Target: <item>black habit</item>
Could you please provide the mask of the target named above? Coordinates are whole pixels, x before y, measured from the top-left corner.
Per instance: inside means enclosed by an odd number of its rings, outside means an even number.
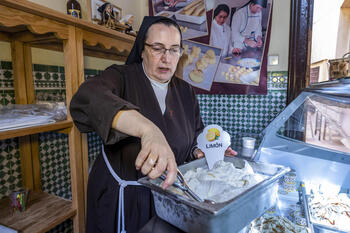
[[[189,160],[191,152],[196,143],[196,138],[203,128],[197,100],[193,90],[189,84],[173,76],[169,84],[166,99],[166,109],[163,115],[150,82],[146,76],[140,63],[135,63],[131,65],[113,65],[97,76],[89,79],[83,83],[72,99],[70,106],[70,112],[77,127],[82,132],[96,131],[103,141],[108,159],[116,173],[124,180],[137,180],[143,176],[140,171],[135,170],[135,160],[141,148],[140,139],[123,134],[111,128],[113,119],[117,112],[121,110],[135,109],[159,127],[165,136],[175,156],[177,164],[180,165]],[[99,232],[108,233],[116,232],[118,221],[117,211],[119,186],[109,172],[100,153],[96,160],[89,176],[87,196],[87,233],[95,233]],[[150,190],[142,186],[127,186],[125,190],[125,219],[127,233],[136,232],[148,222],[155,215],[152,196]]]

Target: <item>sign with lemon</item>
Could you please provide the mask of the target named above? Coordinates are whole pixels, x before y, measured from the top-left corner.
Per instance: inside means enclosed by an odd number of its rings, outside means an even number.
[[[198,137],[197,140],[199,150],[200,149],[204,152],[205,156],[209,169],[212,169],[213,166],[217,161],[225,159],[224,158],[225,151],[231,143],[230,135],[225,131],[218,125],[213,124],[205,127],[203,131]]]

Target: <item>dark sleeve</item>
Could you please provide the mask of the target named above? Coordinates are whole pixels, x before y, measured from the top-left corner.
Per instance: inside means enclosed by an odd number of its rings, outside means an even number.
[[[190,153],[187,158],[186,161],[188,162],[196,159],[193,154],[194,151],[197,147],[197,138],[200,133],[202,133],[203,129],[204,129],[204,125],[201,118],[199,104],[195,94],[192,88],[191,89],[192,93],[192,97],[194,105],[194,112],[195,126],[194,124],[195,136],[192,145]]]
[[[77,128],[83,133],[94,131],[100,136],[105,144],[113,144],[129,136],[111,128],[113,119],[119,110],[128,110],[133,109],[138,110],[138,107],[130,103],[122,98],[125,91],[125,75],[122,68],[116,65],[114,65],[105,70],[100,75],[90,78],[83,83],[73,97],[70,103],[70,113]]]

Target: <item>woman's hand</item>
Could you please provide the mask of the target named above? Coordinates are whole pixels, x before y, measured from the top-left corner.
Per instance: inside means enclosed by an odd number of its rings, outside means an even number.
[[[253,40],[246,38],[244,41],[245,45],[248,46],[252,48],[256,48],[257,46],[257,42],[256,42]]]
[[[238,153],[230,147],[228,147],[225,152],[225,155],[228,156],[236,156]]]
[[[232,51],[233,54],[241,54],[242,52],[242,50],[238,48],[234,48]]]
[[[175,180],[177,172],[177,167],[174,155],[163,134],[158,127],[155,126],[145,131],[141,137],[141,150],[138,155],[135,162],[136,169],[140,171],[145,175],[152,179],[159,177],[166,169],[167,173],[166,179],[162,185],[163,190],[172,185]]]
[[[201,158],[205,156],[204,152],[202,151],[198,148],[196,149],[195,149],[193,153],[194,153],[195,158],[197,159]],[[237,152],[230,147],[228,147],[225,152],[225,155],[228,156],[236,156],[237,154]]]
[[[175,180],[177,172],[177,167],[174,155],[165,137],[159,128],[152,122],[146,118],[136,110],[126,110],[118,112],[113,120],[112,127],[113,128],[123,133],[140,138],[141,140],[141,150],[138,155],[135,162],[135,166],[137,170],[141,170],[142,173],[152,179],[159,177],[166,169],[167,172],[166,180],[163,183],[162,187],[165,189],[171,185],[172,185]]]

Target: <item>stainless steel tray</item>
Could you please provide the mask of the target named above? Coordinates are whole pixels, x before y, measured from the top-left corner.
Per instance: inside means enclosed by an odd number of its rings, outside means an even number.
[[[163,190],[159,185],[161,181],[160,179],[152,180],[146,177],[139,179],[138,182],[150,188],[153,194],[157,215],[164,220],[186,232],[196,232],[207,233],[218,232],[222,233],[229,232],[238,232],[256,218],[262,215],[268,209],[276,204],[278,184],[278,179],[291,170],[289,168],[277,165],[254,162],[249,162],[255,172],[267,176],[265,180],[250,188],[241,194],[226,202],[213,204],[205,203],[201,203],[191,200],[184,196],[176,194],[167,190]],[[207,166],[204,158],[179,166],[180,171],[184,173],[190,169]],[[233,157],[225,157],[225,161],[233,163],[236,168],[243,168],[244,164],[244,160]]]
[[[308,226],[311,230],[311,233],[347,233],[347,232],[337,229],[339,228],[327,226],[322,224],[316,223],[312,221],[311,215],[308,202],[309,197],[306,193],[304,186],[303,184],[302,186],[302,194],[303,204],[305,211],[306,216],[308,224]]]

